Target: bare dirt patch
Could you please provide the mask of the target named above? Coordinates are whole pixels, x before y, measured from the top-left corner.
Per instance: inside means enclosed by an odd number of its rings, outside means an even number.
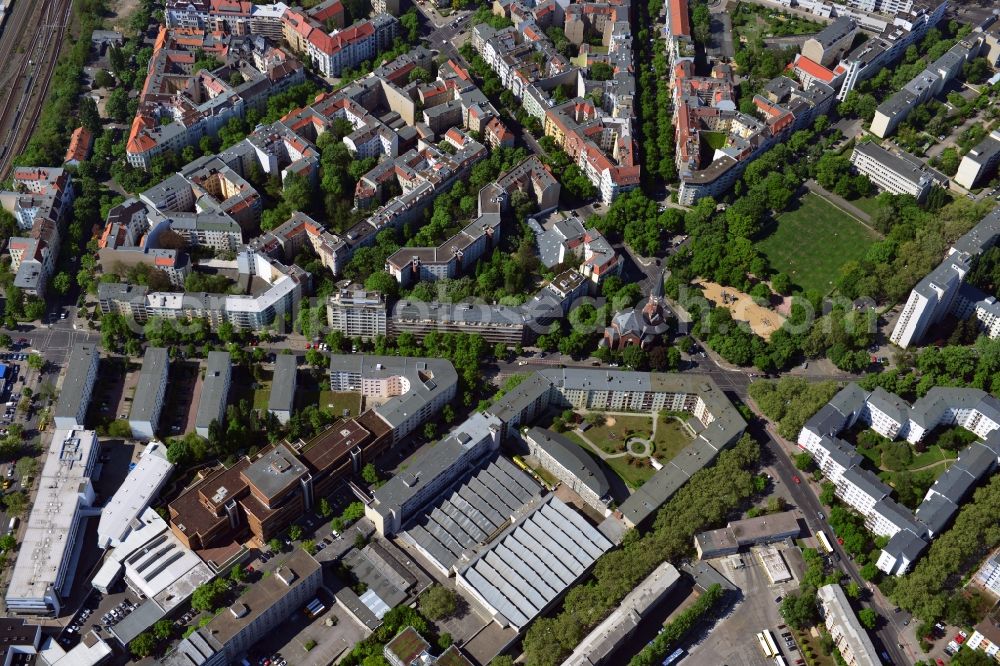
[[[733,318],[737,320],[747,322],[753,332],[767,340],[773,332],[781,328],[785,321],[784,317],[775,310],[757,304],[750,295],[735,289],[712,282],[698,280],[694,283],[701,288],[705,297],[716,305],[729,309]]]

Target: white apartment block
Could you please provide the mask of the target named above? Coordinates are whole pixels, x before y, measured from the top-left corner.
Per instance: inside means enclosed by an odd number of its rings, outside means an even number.
[[[327,323],[333,329],[339,331],[348,337],[370,339],[387,334],[387,316],[385,299],[380,293],[367,291],[358,286],[350,286],[340,289],[329,297],[327,304]]]
[[[989,616],[977,625],[973,633],[966,642],[966,646],[970,649],[982,651],[988,656],[1000,661],[1000,625],[992,618]]]
[[[956,183],[970,190],[990,175],[995,172],[1000,161],[1000,130],[994,130],[964,156],[954,177]]]
[[[842,588],[836,584],[822,586],[817,591],[817,595],[826,627],[845,662],[850,666],[879,666],[881,661],[871,640],[855,614]]]
[[[906,153],[896,155],[884,149],[873,142],[865,142],[856,146],[850,160],[858,172],[868,177],[879,189],[894,194],[908,194],[922,201],[935,183],[930,172],[926,170],[917,158]]]
[[[991,557],[986,560],[975,575],[975,580],[994,595],[1000,598],[1000,553],[994,553]]]

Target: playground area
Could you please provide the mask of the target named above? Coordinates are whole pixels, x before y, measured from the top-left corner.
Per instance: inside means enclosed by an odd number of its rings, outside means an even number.
[[[738,290],[712,282],[697,279],[694,284],[702,289],[703,296],[717,306],[727,308],[734,319],[748,323],[753,332],[766,340],[770,338],[771,334],[781,328],[786,319],[774,309],[757,304],[750,295]]]

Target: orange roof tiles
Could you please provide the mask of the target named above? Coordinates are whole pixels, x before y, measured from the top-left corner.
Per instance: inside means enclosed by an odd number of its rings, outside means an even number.
[[[669,5],[671,32],[673,36],[684,36],[691,37],[691,32],[687,0],[669,0]]]
[[[74,130],[64,161],[83,161],[88,157],[93,138],[92,133],[86,128],[81,126]]]
[[[800,54],[796,56],[794,65],[795,69],[800,70],[812,77],[827,83],[831,82],[835,78],[835,74],[827,68],[805,56]]]

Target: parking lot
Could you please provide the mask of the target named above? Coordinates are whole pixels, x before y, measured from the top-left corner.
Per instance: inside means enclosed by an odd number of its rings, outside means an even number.
[[[789,632],[780,615],[778,599],[798,588],[798,577],[802,575],[801,561],[788,556],[791,549],[785,549],[786,561],[794,577],[792,581],[775,585],[771,584],[760,561],[749,553],[742,554],[743,567],[734,566],[735,561],[728,558],[717,558],[709,561],[718,571],[742,591],[743,597],[736,611],[730,613],[716,624],[712,630],[710,640],[702,640],[689,649],[693,663],[724,664],[731,666],[773,666],[774,660],[765,657],[758,646],[756,634],[767,628],[771,631],[787,662],[793,666],[801,656],[799,652],[786,644],[782,634]]]

